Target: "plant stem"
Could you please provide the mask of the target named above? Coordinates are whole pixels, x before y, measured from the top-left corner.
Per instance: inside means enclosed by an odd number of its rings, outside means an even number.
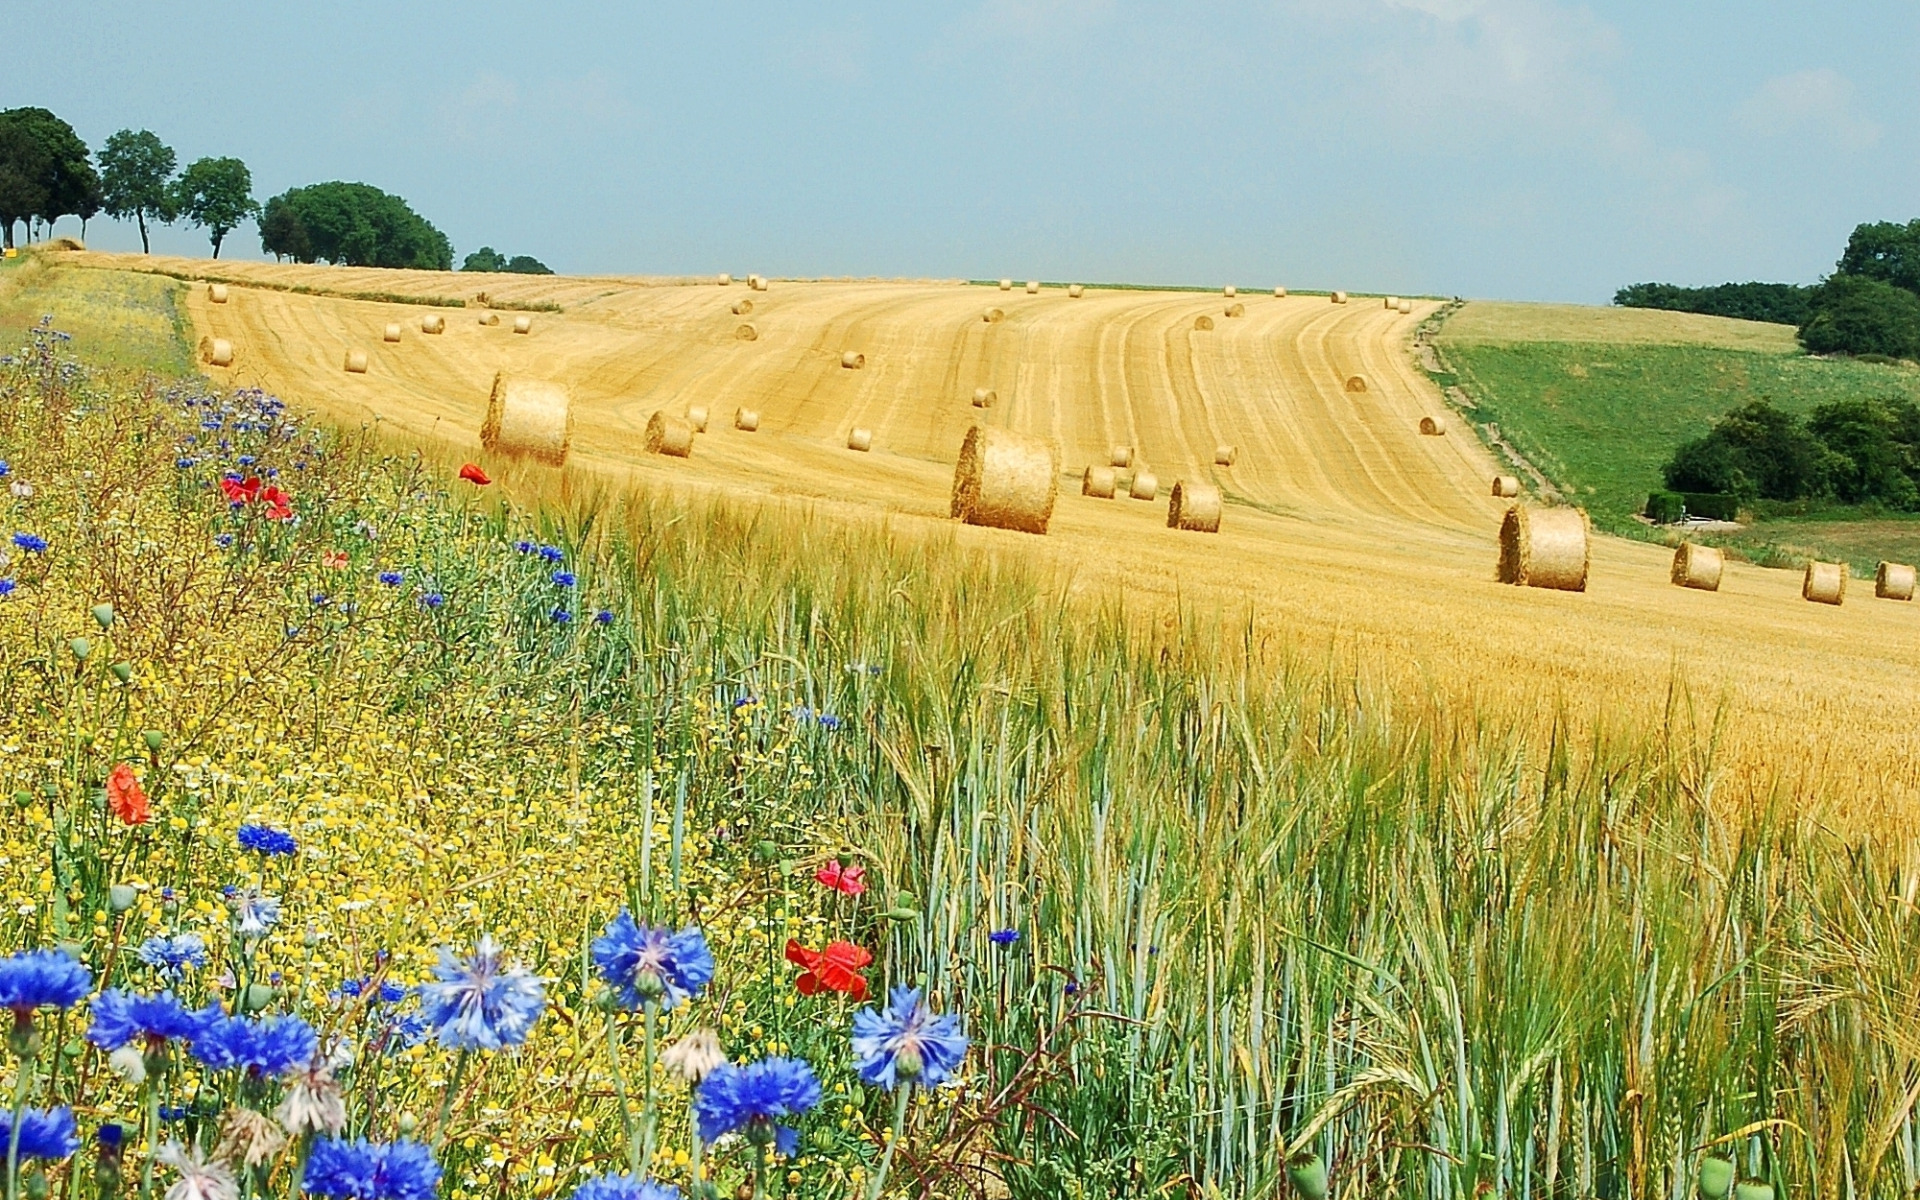
[[[627,1145],[630,1171],[637,1178],[642,1176],[641,1142],[633,1118],[624,1076],[620,1048],[620,1032],[616,1013],[609,1011],[607,1018],[607,1039],[617,1100]]]
[[[143,1159],[141,1181],[141,1200],[152,1200],[154,1158],[160,1143],[160,1106],[159,1081],[150,1074],[142,1086],[146,1094],[145,1117],[147,1136],[147,1152]]]
[[[33,1034],[29,1032],[21,1039],[16,1081],[12,1106],[12,1120],[8,1142],[6,1165],[7,1200],[18,1200],[18,1164],[22,1117],[30,1087],[35,1055],[32,1049]]]
[[[883,1189],[897,1145],[903,1137],[904,1125],[913,1083],[904,1083],[896,1092],[894,1117],[891,1129],[891,1135],[884,1149],[881,1161],[868,1194],[868,1200],[877,1200]]]
[[[642,1162],[651,1165],[657,1144],[656,1131],[657,1115],[655,1101],[656,1030],[658,1009],[658,1000],[647,1000],[643,1002],[645,1036],[644,1045],[643,1116],[642,1121],[645,1153]],[[637,1164],[635,1170],[636,1178],[643,1173]]]
[[[764,1200],[765,1192],[765,1177],[768,1157],[767,1148],[764,1144],[756,1143],[755,1148],[756,1154],[753,1178],[752,1200]]]
[[[706,1200],[704,1181],[702,1175],[702,1141],[697,1129],[697,1117],[690,1114],[690,1150],[689,1171],[690,1189],[695,1200]]]
[[[472,1052],[464,1047],[458,1055],[439,1114],[433,1144],[435,1150],[444,1146],[449,1134],[452,1111]]]

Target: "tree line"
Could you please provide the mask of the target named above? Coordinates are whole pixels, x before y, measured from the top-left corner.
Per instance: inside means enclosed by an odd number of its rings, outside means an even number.
[[[260,204],[254,199],[251,172],[239,157],[206,157],[179,168],[176,152],[150,131],[120,130],[107,138],[96,157],[69,124],[42,107],[0,109],[0,227],[7,248],[16,246],[15,226],[25,222],[28,241],[63,217],[78,217],[83,228],[96,215],[134,222],[149,254],[151,226],[183,222],[208,232],[213,258],[218,258],[226,236],[248,219],[258,219],[263,252],[302,263],[451,270],[455,253],[449,239],[399,197],[363,183],[331,182],[295,187]],[[488,246],[466,257],[463,270],[552,274],[531,256],[505,257]]]
[[[1621,288],[1614,296],[1615,305],[1700,313],[1796,325],[1801,344],[1809,353],[1850,355],[1875,360],[1920,359],[1920,221],[1863,223],[1854,229],[1832,275],[1813,286],[1752,282],[1693,288],[1657,283],[1636,284]]]
[[[1805,420],[1760,400],[1728,412],[1705,436],[1681,445],[1663,470],[1668,487],[1676,492],[1728,494],[1746,502],[1830,499],[1850,504],[1877,504],[1904,511],[1920,510],[1920,407],[1908,400],[1868,398],[1831,401],[1814,409]]]

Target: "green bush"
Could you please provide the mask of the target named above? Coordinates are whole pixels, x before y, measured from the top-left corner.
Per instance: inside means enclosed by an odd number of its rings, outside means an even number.
[[[329,182],[294,188],[268,201],[260,217],[263,250],[278,257],[284,256],[303,263],[323,260],[338,265],[451,270],[453,250],[445,235],[411,209],[403,199],[362,183]]]
[[[1612,300],[1616,306],[1687,312],[1799,326],[1805,322],[1809,313],[1809,300],[1815,289],[1804,285],[1749,282],[1696,288],[1656,283],[1635,284],[1619,289]]]
[[[1644,514],[1656,524],[1672,524],[1681,520],[1686,512],[1684,499],[1680,494],[1668,491],[1657,491],[1649,494]]]
[[[1739,497],[1727,494],[1687,492],[1678,494],[1687,516],[1701,519],[1727,521],[1737,520],[1740,504]]]
[[[1848,275],[1835,275],[1820,287],[1813,298],[1809,317],[1798,333],[1807,351],[1818,354],[1883,355],[1895,358],[1920,358],[1920,296],[1877,279]]]

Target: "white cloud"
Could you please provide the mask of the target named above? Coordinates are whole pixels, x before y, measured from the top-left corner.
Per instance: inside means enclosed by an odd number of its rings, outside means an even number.
[[[1882,127],[1856,111],[1854,86],[1849,79],[1828,67],[1799,71],[1770,79],[1740,106],[1738,116],[1742,125],[1759,136],[1804,138],[1808,133],[1853,151],[1868,149],[1880,141]]]

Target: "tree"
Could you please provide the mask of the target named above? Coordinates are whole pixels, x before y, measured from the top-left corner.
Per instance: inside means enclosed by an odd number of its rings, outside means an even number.
[[[555,273],[538,260],[530,256],[524,255],[516,255],[506,263],[503,269],[508,273],[543,275],[550,275]]]
[[[262,223],[262,246],[265,251],[306,263],[320,260],[346,265],[447,270],[452,268],[453,249],[446,236],[411,209],[404,200],[369,185],[336,181],[295,188],[269,201]]]
[[[90,160],[90,151],[71,126],[44,108],[25,107],[0,111],[0,151],[0,224],[5,226],[4,245],[14,246],[13,222],[38,219],[50,225],[61,216],[76,215],[84,222],[101,209],[101,184]]]
[[[465,257],[461,269],[465,272],[500,272],[505,271],[508,259],[489,246],[484,246]]]
[[[1800,342],[1811,353],[1874,354],[1900,358],[1920,358],[1920,296],[1878,279],[1858,275],[1836,274],[1823,284],[1814,297],[1809,318],[1799,331]]]
[[[1669,488],[1676,491],[1726,493],[1749,499],[1793,500],[1821,494],[1826,490],[1833,456],[1794,415],[1775,408],[1763,400],[1750,403],[1725,415],[1705,437],[1682,445],[1664,469]]]
[[[1856,227],[1836,268],[1836,274],[1878,280],[1920,295],[1920,218],[1903,225],[1892,222],[1864,223]]]
[[[170,223],[176,216],[170,183],[176,168],[176,154],[149,131],[120,130],[109,137],[99,153],[102,191],[102,210],[113,218],[136,220],[145,253],[150,253],[148,219]]]
[[[1834,494],[1843,502],[1855,504],[1878,501],[1906,511],[1920,506],[1920,490],[1909,473],[1913,468],[1910,445],[1903,443],[1903,423],[1888,404],[1872,399],[1845,399],[1822,404],[1811,413],[1806,426],[1833,453],[1829,477]]]
[[[1798,326],[1806,320],[1814,288],[1795,284],[1749,282],[1694,288],[1655,283],[1634,284],[1618,290],[1612,300],[1615,306],[1646,308],[1697,313]]]
[[[221,245],[227,233],[259,210],[252,197],[250,171],[237,157],[201,158],[189,165],[174,186],[174,203],[178,213],[192,224],[209,229],[214,259],[218,257]]]

